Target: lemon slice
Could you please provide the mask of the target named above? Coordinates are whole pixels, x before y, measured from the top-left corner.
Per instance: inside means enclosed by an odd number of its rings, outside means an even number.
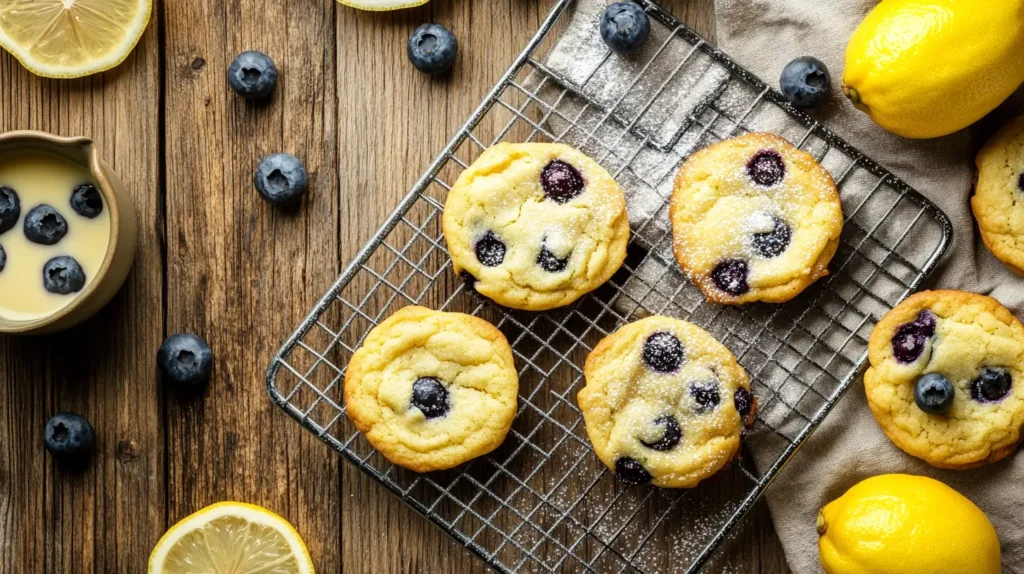
[[[13,54],[24,66],[37,75],[56,78],[71,78],[84,76],[109,69],[121,63],[136,45],[148,23],[152,7],[152,0],[0,0],[0,45]]]
[[[148,574],[314,574],[314,568],[304,542],[289,522],[277,515],[259,506],[235,502],[221,502],[207,507],[183,519],[169,529],[158,542],[149,559]]]
[[[423,5],[430,0],[338,0],[341,4],[361,10],[376,11],[383,11],[394,10],[413,7]]]

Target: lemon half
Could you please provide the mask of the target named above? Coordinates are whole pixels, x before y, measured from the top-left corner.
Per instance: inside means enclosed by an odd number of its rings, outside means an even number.
[[[425,4],[430,0],[338,0],[341,4],[361,10],[376,11],[382,11],[395,10],[405,8],[409,8]]]
[[[169,529],[159,541],[149,557],[148,574],[243,574],[248,573],[275,574],[314,574],[314,567],[304,542],[289,522],[277,515],[259,506],[235,502],[222,502],[207,507],[183,519]]]
[[[37,75],[55,78],[75,78],[107,70],[121,63],[137,44],[148,23],[152,9],[152,0],[0,0],[0,45],[14,55],[24,66]]]

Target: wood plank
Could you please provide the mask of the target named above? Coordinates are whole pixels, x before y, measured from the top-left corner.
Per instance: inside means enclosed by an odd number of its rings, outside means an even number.
[[[0,530],[0,572],[143,572],[150,550],[164,528],[164,447],[162,394],[152,362],[163,335],[163,290],[161,164],[159,27],[154,16],[142,40],[125,63],[112,71],[79,80],[61,81],[36,78],[5,52],[0,59],[0,84],[4,89],[0,107],[0,130],[37,129],[70,136],[84,135],[94,139],[102,156],[120,176],[134,200],[139,220],[139,248],[134,268],[120,294],[93,319],[66,333],[38,338],[0,338]],[[95,460],[82,472],[69,472],[55,465],[42,444],[45,421],[61,410],[82,413],[92,422],[98,436]]]

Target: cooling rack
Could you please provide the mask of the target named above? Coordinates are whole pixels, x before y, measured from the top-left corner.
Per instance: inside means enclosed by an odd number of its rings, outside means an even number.
[[[794,109],[777,93],[651,1],[638,1],[652,18],[652,36],[639,56],[624,59],[605,50],[597,34],[597,3],[559,0],[530,43],[405,198],[272,359],[265,382],[271,399],[295,420],[501,572],[696,572],[709,563],[727,569],[715,552],[863,369],[870,331],[883,314],[916,289],[945,253],[952,235],[949,219],[925,198],[804,113]],[[475,294],[453,273],[441,232],[440,217],[449,184],[487,147],[501,141],[553,141],[574,144],[603,164],[625,188],[633,232],[624,268],[604,286],[567,308],[541,313],[520,312],[499,307]],[[839,186],[846,220],[839,249],[830,266],[830,274],[788,304],[729,307],[710,304],[682,277],[672,259],[666,209],[673,173],[691,152],[716,141],[752,130],[779,133],[826,165]],[[720,478],[684,492],[622,486],[601,464],[591,450],[574,396],[583,385],[582,364],[597,341],[623,324],[651,314],[669,314],[700,324],[727,345],[750,373],[761,408],[742,455]],[[520,377],[519,409],[506,442],[496,451],[450,471],[419,475],[391,465],[364,440],[344,414],[343,381],[347,361],[369,330],[398,309],[413,304],[483,316],[501,329],[512,344]]]

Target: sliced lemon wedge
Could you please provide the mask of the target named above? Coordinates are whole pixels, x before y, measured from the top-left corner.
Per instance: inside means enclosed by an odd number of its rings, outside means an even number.
[[[338,0],[341,4],[361,10],[376,11],[383,11],[394,10],[419,6],[427,3],[430,0]]]
[[[303,540],[287,520],[259,506],[235,502],[222,502],[207,507],[183,519],[169,529],[159,541],[150,555],[148,574],[314,574],[314,567]]]
[[[0,0],[0,45],[14,55],[24,66],[37,75],[56,78],[71,78],[84,76],[109,69],[121,63],[136,45],[147,25],[152,9],[152,0]]]

